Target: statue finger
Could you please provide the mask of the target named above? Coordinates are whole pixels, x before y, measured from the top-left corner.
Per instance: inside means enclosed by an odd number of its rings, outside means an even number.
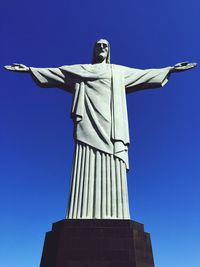
[[[176,67],[186,66],[188,63],[188,61],[183,61],[185,62],[182,62],[175,64],[175,68]]]
[[[14,70],[14,69],[11,65],[7,65],[3,67],[7,70]]]
[[[195,63],[190,63],[185,67],[189,68],[193,68],[197,66],[197,64]]]
[[[195,63],[191,63],[193,67],[197,67],[198,65],[198,64],[194,62]]]
[[[13,63],[12,66],[20,66],[22,64],[17,63]]]
[[[182,66],[185,66],[189,64],[189,62],[188,61],[185,61],[180,63]]]
[[[12,66],[17,67],[20,69],[22,68],[26,68],[26,66],[24,64],[14,63],[13,62]]]

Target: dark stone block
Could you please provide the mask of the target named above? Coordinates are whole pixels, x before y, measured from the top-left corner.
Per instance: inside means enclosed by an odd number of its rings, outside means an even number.
[[[150,236],[148,233],[144,232],[144,225],[130,220],[68,220],[66,219],[53,224],[52,231],[47,232],[44,245],[40,267],[154,267],[153,257]]]

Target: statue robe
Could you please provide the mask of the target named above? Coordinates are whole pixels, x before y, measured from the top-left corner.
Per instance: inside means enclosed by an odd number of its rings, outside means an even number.
[[[72,117],[74,121],[74,137],[76,142],[76,146],[69,204],[68,218],[91,218],[104,219],[108,218],[119,219],[129,219],[128,194],[127,190],[126,171],[128,168],[128,146],[130,142],[129,133],[126,100],[126,94],[143,89],[163,86],[168,80],[169,73],[171,68],[154,69],[140,70],[112,64],[87,64],[82,65],[63,66],[58,68],[31,68],[33,78],[40,87],[56,87],[61,88],[73,94],[74,98],[72,108]]]

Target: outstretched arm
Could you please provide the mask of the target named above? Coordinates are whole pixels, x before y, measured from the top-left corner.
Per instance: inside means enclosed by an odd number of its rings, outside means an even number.
[[[182,62],[177,64],[172,67],[168,67],[159,69],[148,69],[144,70],[128,68],[125,71],[125,82],[126,92],[129,93],[134,92],[140,90],[153,88],[162,87],[168,82],[170,74],[172,73],[189,70],[197,66],[197,64],[195,63]]]
[[[50,88],[55,87],[59,88],[64,89],[67,91],[71,92],[73,91],[74,79],[72,79],[72,75],[69,74],[71,73],[64,72],[59,68],[38,68],[26,67],[28,66],[22,64],[14,63],[14,64],[3,67],[7,70],[17,72],[25,73],[29,73],[31,74],[34,81],[35,81],[38,86],[42,87],[46,87]]]

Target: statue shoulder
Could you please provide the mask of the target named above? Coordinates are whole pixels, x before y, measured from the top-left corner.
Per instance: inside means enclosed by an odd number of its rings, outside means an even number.
[[[58,68],[63,71],[74,72],[76,73],[77,72],[85,70],[87,71],[91,69],[91,64],[75,64],[71,65],[64,65]]]
[[[112,68],[116,71],[122,73],[126,73],[131,71],[132,70],[134,69],[126,66],[116,64],[112,64]]]

